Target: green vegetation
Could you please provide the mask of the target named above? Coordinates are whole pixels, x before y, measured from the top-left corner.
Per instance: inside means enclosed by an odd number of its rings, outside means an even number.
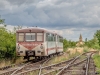
[[[1,27],[0,28],[0,60],[3,59],[16,59],[16,30],[21,29],[22,29],[22,26],[20,26],[14,27],[14,28],[13,32],[10,31],[6,29],[5,20],[6,19],[1,19],[1,16],[0,19],[0,24],[4,25]]]
[[[71,47],[71,48],[76,46],[76,42],[69,40],[69,41],[65,39],[63,39],[63,47],[65,52],[67,49],[67,48]]]
[[[93,57],[95,64],[97,67],[97,72],[100,73],[100,55],[96,54],[93,56]]]
[[[88,48],[99,49],[100,48],[99,45],[98,40],[95,36],[94,38],[86,42],[85,41],[85,46],[90,47]]]
[[[83,52],[88,52],[90,50],[86,47],[84,47]]]
[[[15,34],[16,35],[14,32],[8,31],[5,27],[7,26],[5,25],[4,24],[4,19],[0,19],[0,24],[4,25],[4,27],[0,27],[0,59],[4,58],[2,59],[6,58],[4,59],[8,58],[6,59],[11,58],[15,58],[16,56],[15,51],[16,45],[15,41],[16,42]]]
[[[89,47],[90,48],[96,49],[100,49],[100,30],[97,30],[94,34],[93,39],[87,41],[87,38],[85,41],[85,46]]]
[[[100,47],[100,30],[97,30],[95,34],[95,35],[98,40],[98,43]]]

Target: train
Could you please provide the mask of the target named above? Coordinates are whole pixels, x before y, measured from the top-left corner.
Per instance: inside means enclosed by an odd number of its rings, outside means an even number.
[[[62,53],[63,51],[63,37],[57,33],[53,31],[48,30],[44,28],[34,27],[29,27],[31,28],[20,29],[16,31],[16,52],[17,56],[21,56],[28,60],[31,58],[29,57],[35,57],[35,59],[40,58],[42,58],[57,54]]]

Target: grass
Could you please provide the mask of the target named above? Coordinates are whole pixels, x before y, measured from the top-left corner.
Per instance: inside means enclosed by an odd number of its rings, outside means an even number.
[[[13,59],[1,59],[0,62],[0,68],[14,64],[18,64],[23,62],[26,61],[22,59],[24,58],[20,57],[19,58],[15,60]]]
[[[77,52],[76,53],[69,55],[68,59],[72,58],[80,54],[81,53]]]
[[[45,66],[52,64],[55,64],[60,62],[65,61],[76,56],[80,54],[79,52],[72,54],[65,52],[63,55],[52,58],[52,60],[50,60],[47,64],[46,62]]]
[[[86,49],[84,49],[83,52],[88,52],[88,50]]]
[[[27,75],[38,75],[39,73],[39,71],[37,71],[33,72],[35,71],[31,72]]]
[[[97,67],[97,71],[99,74],[100,75],[100,55],[96,54],[93,56],[93,57],[96,67]]]
[[[5,59],[1,59],[3,60],[0,60],[0,68],[6,66],[11,65],[11,61],[8,59],[9,60]]]
[[[57,56],[52,58],[50,61],[43,65],[46,66],[51,64],[55,64],[58,63],[62,61],[64,61],[68,59],[68,55],[60,55],[62,56]]]

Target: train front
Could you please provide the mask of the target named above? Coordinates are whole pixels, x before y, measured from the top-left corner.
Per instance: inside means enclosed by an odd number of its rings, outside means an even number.
[[[43,41],[44,43],[44,31],[40,29],[34,28],[30,28],[32,29],[28,28],[26,29],[22,29],[17,31],[16,34],[17,39],[16,42],[16,50],[17,56],[22,56],[26,59],[29,59],[29,57],[38,57],[36,56],[40,57],[43,56],[44,45]]]

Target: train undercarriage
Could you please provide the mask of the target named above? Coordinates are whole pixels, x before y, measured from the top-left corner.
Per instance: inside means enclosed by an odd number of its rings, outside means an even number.
[[[24,59],[27,59],[27,61],[30,61],[30,58],[33,57],[35,59],[32,59],[37,61],[38,60],[42,60],[43,59],[52,57],[56,55],[59,55],[64,52],[57,52],[59,53],[54,53],[47,56],[35,56],[35,54],[33,55],[28,55],[28,53],[25,57],[24,55]]]

